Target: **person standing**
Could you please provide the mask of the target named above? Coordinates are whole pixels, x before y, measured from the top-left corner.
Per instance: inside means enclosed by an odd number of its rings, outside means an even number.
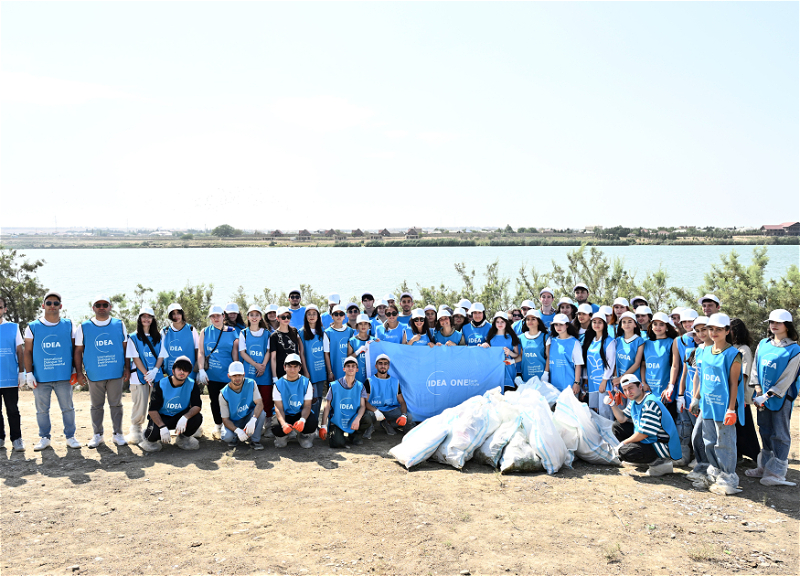
[[[553,305],[554,299],[554,293],[553,289],[549,287],[545,287],[540,291],[539,300],[541,305],[540,316],[548,331],[553,319],[558,312]]]
[[[194,363],[197,358],[197,351],[199,344],[199,336],[196,329],[185,321],[185,314],[180,304],[172,302],[167,309],[167,317],[170,323],[162,329],[162,351],[159,355],[166,351],[167,355],[164,363],[167,374],[172,376],[172,366],[175,359],[181,356],[186,356]]]
[[[317,306],[311,303],[307,306],[304,327],[300,332],[305,358],[303,365],[304,376],[311,382],[313,392],[311,408],[318,420],[322,398],[326,395],[328,383],[327,376],[327,369],[325,361],[325,345],[329,343],[327,335],[324,331]]]
[[[526,328],[519,337],[522,355],[521,363],[521,376],[524,382],[534,377],[541,378],[546,368],[546,350],[547,330],[539,315],[538,311],[531,309],[526,314],[524,319]]]
[[[573,292],[575,299],[579,307],[582,304],[586,304],[590,305],[592,310],[591,315],[599,311],[599,306],[595,304],[588,301],[589,294],[589,290],[587,285],[583,283],[578,283],[573,287]]]
[[[219,394],[229,381],[228,375],[229,367],[232,362],[238,361],[238,339],[234,328],[224,324],[224,309],[217,304],[209,308],[208,317],[212,323],[201,332],[199,339],[198,362],[199,366],[197,383],[202,386],[207,385],[210,405],[215,426],[214,436],[222,436],[223,421],[220,410]]]
[[[648,330],[648,337],[643,346],[643,360],[640,372],[640,380],[647,391],[660,398],[669,411],[675,422],[679,419],[676,404],[677,389],[669,386],[672,366],[674,341],[678,337],[678,333],[670,323],[669,317],[664,312],[657,312],[650,323]]]
[[[552,321],[550,337],[546,342],[547,366],[541,380],[549,382],[561,392],[569,386],[577,397],[581,391],[581,380],[583,361],[582,349],[578,339],[578,335],[568,316],[564,314],[557,314]]]
[[[340,305],[336,305],[331,313],[333,320],[333,324],[325,330],[328,340],[327,347],[324,348],[327,376],[329,383],[344,376],[344,361],[347,356],[348,344],[350,339],[354,333],[353,329],[344,324],[345,314],[345,309]]]
[[[385,342],[401,344],[405,333],[406,326],[402,325],[398,320],[399,310],[394,304],[387,305],[386,316],[386,322],[382,325],[376,326],[375,333],[376,340]]]
[[[710,318],[714,314],[718,313],[721,308],[721,302],[718,297],[712,294],[707,294],[698,299],[698,302],[701,306],[703,311],[703,315]]]
[[[414,303],[413,295],[409,292],[402,292],[400,299],[400,306],[401,312],[398,317],[398,321],[405,326],[408,326],[411,319],[411,314]]]
[[[375,315],[371,319],[371,334],[376,336],[378,328],[383,326],[387,322],[388,318],[386,314],[388,306],[388,301],[381,299],[383,300],[378,301],[375,307]]]
[[[2,403],[0,407],[0,447],[5,448],[5,429],[1,406],[4,404],[8,420],[9,434],[14,451],[24,451],[24,443],[22,439],[20,414],[18,408],[19,386],[26,381],[25,368],[23,357],[23,341],[18,324],[4,321],[4,316],[6,312],[6,299],[0,296],[0,399]],[[49,446],[49,438],[42,438],[35,448],[40,450],[45,446],[39,447],[44,441]]]
[[[110,298],[106,296],[99,296],[94,299],[92,306],[95,317],[80,324],[76,330],[74,359],[78,382],[82,383],[88,378],[91,407],[90,411],[94,436],[86,446],[95,448],[104,443],[103,431],[104,406],[107,397],[111,416],[113,431],[112,441],[119,446],[127,445],[122,430],[123,408],[122,404],[123,380],[127,380],[131,374],[126,359],[126,348],[127,334],[124,323],[119,319],[111,317],[112,305]],[[85,367],[86,376],[82,373]]]
[[[485,319],[485,309],[483,304],[479,302],[474,302],[467,313],[472,320],[467,324],[463,325],[462,331],[467,346],[478,346],[486,341],[487,336],[491,326]]]
[[[582,348],[586,369],[586,381],[589,407],[602,416],[612,419],[613,415],[610,408],[611,402],[604,402],[608,383],[613,376],[616,362],[616,341],[608,332],[608,327],[605,315],[600,311],[593,315],[583,341]],[[609,399],[613,396],[609,393]]]
[[[130,391],[133,404],[131,412],[129,433],[125,440],[130,444],[138,444],[143,440],[142,432],[148,413],[148,404],[151,388],[154,382],[158,382],[162,376],[168,376],[161,370],[165,358],[155,351],[158,346],[163,354],[167,352],[161,345],[161,334],[158,329],[153,308],[144,305],[140,310],[137,320],[137,331],[128,339],[126,347],[126,357],[134,363],[135,369],[131,372],[130,381]]]
[[[71,448],[80,448],[81,444],[75,439],[75,411],[73,406],[71,377],[73,370],[74,344],[76,329],[70,320],[60,318],[62,303],[60,293],[49,291],[42,302],[44,317],[31,323],[26,327],[24,335],[24,356],[27,385],[33,389],[37,414],[37,422],[39,431],[41,450],[51,444],[50,402],[52,393],[55,393],[61,412],[67,446]]]
[[[526,299],[521,303],[520,308],[521,315],[519,319],[512,324],[512,329],[519,335],[523,333],[526,329],[526,316],[529,310],[535,310],[535,304],[531,299]]]
[[[291,316],[290,326],[298,330],[303,327],[305,312],[305,307],[301,305],[302,292],[298,289],[292,289],[288,295],[290,305],[288,309]],[[281,363],[281,373],[283,370]],[[279,311],[278,316],[281,315]]]
[[[452,324],[452,315],[446,310],[440,310],[437,315],[437,325],[434,331],[434,340],[437,346],[456,346],[465,345],[465,341],[462,333],[454,328]]]
[[[237,338],[239,337],[241,331],[246,328],[246,325],[240,311],[238,304],[234,302],[229,302],[225,308],[225,325],[234,328]]]
[[[270,335],[269,345],[273,384],[286,373],[284,367],[286,357],[291,354],[297,354],[302,359],[304,355],[303,344],[297,329],[291,325],[293,317],[289,308],[281,307],[278,311],[279,328]],[[303,317],[300,319],[304,321],[305,311],[303,307]]]
[[[241,360],[245,368],[245,377],[255,381],[262,399],[267,419],[272,417],[273,407],[271,398],[273,385],[270,361],[269,339],[270,335],[261,308],[252,304],[247,313],[248,327],[239,334],[239,351]]]
[[[494,315],[491,327],[487,334],[486,341],[479,346],[486,348],[493,347],[499,347],[503,349],[505,374],[504,379],[504,390],[511,390],[515,389],[516,363],[520,356],[520,341],[518,336],[512,329],[506,312],[498,311]]]
[[[367,315],[371,321],[377,315],[377,311],[374,306],[375,300],[373,295],[368,292],[364,292],[361,296],[361,301],[363,308],[363,313]]]
[[[331,315],[334,307],[340,304],[340,298],[339,294],[333,293],[328,296],[328,310],[321,315],[321,319],[323,330],[328,328],[333,322],[333,319]]]
[[[347,356],[357,358],[358,364],[357,379],[363,383],[367,384],[367,367],[366,360],[367,344],[376,339],[370,333],[371,323],[368,315],[364,314],[360,314],[357,318],[356,326],[357,330],[349,340]]]

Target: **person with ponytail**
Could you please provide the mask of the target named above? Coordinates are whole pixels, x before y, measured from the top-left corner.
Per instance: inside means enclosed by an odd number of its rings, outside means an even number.
[[[521,368],[521,376],[523,381],[527,381],[535,376],[541,378],[546,368],[546,352],[547,330],[544,323],[540,317],[538,311],[531,309],[526,314],[524,319],[525,325],[525,330],[519,335],[522,357],[520,364]]]
[[[511,390],[515,389],[516,363],[520,356],[520,342],[519,338],[512,328],[506,312],[498,311],[494,316],[491,327],[487,335],[486,342],[479,345],[486,348],[493,347],[502,347],[505,355],[504,361],[505,367],[504,390]]]
[[[312,397],[311,412],[319,418],[322,398],[326,396],[328,383],[325,356],[326,342],[329,346],[328,337],[324,330],[319,308],[314,304],[308,304],[305,311],[304,326],[300,331],[299,335],[303,343],[304,356],[303,373],[312,385]]]
[[[658,312],[652,316],[652,320],[648,326],[648,338],[644,343],[643,362],[641,368],[640,379],[646,389],[659,398],[673,417],[673,421],[678,421],[676,402],[677,389],[669,386],[673,359],[673,344],[678,335],[666,313]]]
[[[615,375],[612,381],[614,396],[617,405],[624,405],[625,401],[620,386],[621,376],[638,373],[642,362],[644,341],[640,334],[640,330],[633,313],[629,311],[624,313],[620,317],[616,340],[616,358]]]
[[[547,359],[547,367],[541,379],[552,384],[560,391],[571,386],[576,397],[580,392],[582,366],[584,362],[577,331],[572,324],[570,318],[564,314],[557,314],[553,319],[550,330],[550,337],[547,341],[546,347]]]
[[[602,401],[606,398],[608,382],[613,376],[616,363],[616,340],[609,335],[605,315],[600,311],[593,315],[584,337],[582,348],[583,357],[586,368],[586,385],[589,407],[606,418],[613,419],[613,413],[609,403]],[[613,396],[608,391],[609,397]]]
[[[129,434],[125,439],[130,444],[139,444],[143,439],[143,426],[147,419],[150,391],[154,382],[158,382],[166,375],[162,370],[162,366],[165,359],[166,352],[161,345],[161,334],[158,328],[153,309],[148,306],[142,306],[137,319],[137,329],[135,334],[131,334],[126,344],[126,357],[133,362],[135,369],[131,371],[130,382],[130,390],[133,403],[131,413]],[[155,352],[158,346],[160,353]]]
[[[254,380],[256,384],[263,403],[266,421],[265,430],[271,437],[271,430],[270,426],[273,413],[272,391],[273,387],[270,360],[269,340],[270,334],[261,307],[254,305],[249,308],[247,315],[248,325],[239,335],[239,351],[245,371],[244,378]]]

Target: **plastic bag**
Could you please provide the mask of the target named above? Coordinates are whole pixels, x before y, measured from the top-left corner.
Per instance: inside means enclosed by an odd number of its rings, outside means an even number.
[[[517,414],[513,419],[504,421],[483,443],[475,453],[475,459],[494,468],[498,466],[503,450],[517,430],[521,427],[521,418]]]
[[[588,406],[580,402],[574,395],[571,389],[567,387],[559,396],[555,411],[553,415],[553,421],[567,448],[583,460],[597,464],[621,464],[610,444],[604,438]]]
[[[559,390],[551,384],[543,381],[538,377],[534,376],[527,381],[523,382],[521,377],[517,377],[516,381],[519,392],[528,389],[534,390],[542,395],[551,407],[556,404],[559,394]]]
[[[466,461],[472,458],[474,452],[500,424],[500,417],[495,407],[490,403],[485,402],[479,403],[474,403],[461,413],[452,423],[450,432],[439,446],[433,455],[434,459],[444,464],[449,464],[458,469],[462,469]]]
[[[516,472],[534,472],[544,470],[544,466],[529,443],[523,429],[519,428],[514,434],[504,450],[500,462],[500,470],[503,473]]]
[[[450,431],[452,420],[457,416],[457,412],[452,408],[446,410],[440,414],[426,420],[407,433],[400,444],[390,449],[389,454],[395,458],[408,469],[426,460],[434,453]]]
[[[533,406],[524,413],[524,417],[528,422],[526,426],[528,433],[528,441],[541,461],[545,470],[549,474],[555,474],[563,465],[570,466],[573,460],[573,455],[567,448],[553,422],[553,414],[546,399],[537,391],[534,396],[537,400]]]

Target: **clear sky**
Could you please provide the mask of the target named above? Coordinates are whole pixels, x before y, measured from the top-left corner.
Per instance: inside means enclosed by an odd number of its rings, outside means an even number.
[[[182,2],[25,3],[5,1],[0,22],[0,190],[0,226],[95,226],[212,227],[222,223],[257,229],[489,226],[582,227],[586,225],[757,225],[800,219],[798,2],[555,3],[204,3]]]

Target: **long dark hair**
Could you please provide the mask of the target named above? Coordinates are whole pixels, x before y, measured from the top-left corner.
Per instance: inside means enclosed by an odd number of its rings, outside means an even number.
[[[418,331],[417,326],[413,318],[409,322],[409,327],[410,325],[412,335],[427,335],[430,341],[433,342],[434,340],[432,333],[427,324],[427,319],[423,317],[423,328]]]
[[[145,337],[149,336],[150,340],[153,345],[158,344],[161,340],[161,334],[158,328],[156,320],[154,316],[149,330],[149,334],[145,333],[143,325],[141,321],[141,314],[137,319],[137,336],[142,343],[146,342]]]
[[[236,312],[236,318],[233,322],[229,319],[228,312],[224,312],[224,325],[229,326],[235,328],[239,327],[240,328],[246,328],[250,325],[245,323],[242,316],[240,312]]]
[[[582,352],[585,366],[588,366],[588,362],[587,357],[589,348],[596,337],[597,334],[592,326],[591,320],[589,326],[584,334],[584,340],[582,346]],[[604,368],[608,368],[608,363],[605,352],[606,340],[610,337],[608,333],[608,325],[605,319],[597,318],[603,321],[602,335],[600,345],[600,356],[602,360]]]
[[[304,340],[311,340],[315,336],[317,336],[319,340],[323,339],[324,332],[319,311],[317,311],[317,319],[315,324],[312,329],[309,323],[307,316],[308,308],[304,316],[304,334],[303,336]]]
[[[629,317],[620,318],[617,325],[619,329],[615,333],[618,337],[625,338],[625,332],[622,326],[622,323],[626,318],[631,320],[634,325],[633,333],[636,335],[641,336],[641,329],[637,321]]]
[[[262,329],[266,329],[269,334],[268,324],[265,319],[263,313],[260,313],[261,317],[258,323],[258,327]],[[250,327],[250,321],[248,316],[248,318],[247,329],[251,328]],[[249,313],[248,311],[248,315],[249,317]],[[253,310],[256,311],[257,313],[257,310]]]
[[[675,327],[668,323],[664,323],[666,324],[666,337],[674,339],[680,337]],[[650,340],[657,340],[652,328],[653,323],[652,318],[648,328],[647,335]]]
[[[531,316],[536,319],[539,332],[543,333],[547,336],[547,328],[540,316]],[[527,332],[527,317],[523,317],[523,333]]]
[[[798,342],[798,333],[796,328],[792,322],[783,322],[786,326],[787,330],[787,337],[791,340]]]
[[[505,320],[506,324],[506,329],[505,334],[511,337],[512,346],[517,346],[521,343],[518,336],[511,326],[511,323],[507,320]],[[490,342],[493,337],[497,335],[496,320],[499,318],[494,318],[492,322],[491,326],[487,334],[486,342]]]
[[[580,337],[578,332],[572,323],[569,322],[565,324],[567,328],[567,334],[577,339]],[[555,325],[551,323],[550,332],[550,337],[557,339],[559,338],[558,334],[555,329]]]

